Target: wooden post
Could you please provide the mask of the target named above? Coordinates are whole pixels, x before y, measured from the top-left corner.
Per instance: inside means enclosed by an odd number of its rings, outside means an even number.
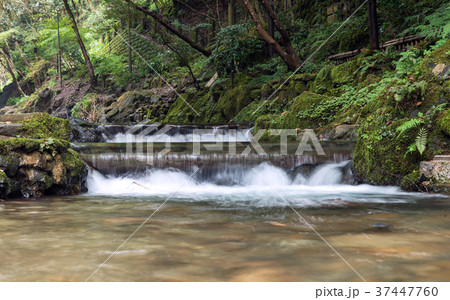
[[[379,32],[377,16],[376,5],[376,0],[369,0],[368,4],[369,6],[369,22],[370,42],[370,48],[374,50],[380,49],[379,48]]]

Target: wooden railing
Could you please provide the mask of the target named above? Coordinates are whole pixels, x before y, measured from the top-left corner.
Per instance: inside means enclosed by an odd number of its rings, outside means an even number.
[[[425,39],[425,36],[416,35],[410,36],[385,42],[380,45],[380,51],[387,51],[389,48],[395,51],[401,51],[406,50],[407,47],[416,45]],[[347,52],[337,54],[329,56],[329,60],[335,61],[338,64],[344,63],[350,60],[357,55],[362,52],[365,48],[360,49]]]

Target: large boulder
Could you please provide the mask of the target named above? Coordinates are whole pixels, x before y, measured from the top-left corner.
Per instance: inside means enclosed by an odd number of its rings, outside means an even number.
[[[302,128],[300,129],[309,128],[314,128],[319,126],[321,122],[320,118],[315,118],[308,115],[304,115],[305,112],[312,110],[317,106],[325,102],[330,101],[330,99],[326,96],[307,91],[304,91],[300,96],[296,97],[286,113],[283,120],[281,124],[281,128],[291,129]]]
[[[143,121],[147,119],[155,121],[162,120],[166,115],[173,100],[170,96],[158,96],[151,91],[141,90],[134,90],[126,92],[121,96],[107,108],[105,110],[105,121],[118,124],[124,124]]]
[[[45,195],[74,195],[87,191],[86,182],[88,171],[87,167],[74,150],[70,149],[70,145],[68,141],[49,138],[50,139],[30,139],[17,138],[6,141],[0,141],[0,198],[13,197],[27,198],[32,197],[39,197]]]

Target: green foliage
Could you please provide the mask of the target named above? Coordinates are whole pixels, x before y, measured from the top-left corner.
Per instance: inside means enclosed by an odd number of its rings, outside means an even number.
[[[399,136],[405,133],[407,131],[416,128],[421,125],[425,123],[423,119],[418,118],[414,118],[406,121],[395,130],[398,132]]]
[[[84,60],[69,19],[67,16],[60,19],[60,38],[61,50],[62,50],[64,59],[63,68],[70,68],[72,67],[66,63],[72,62],[79,67],[84,65]],[[40,57],[41,57],[47,60],[53,60],[56,56],[58,52],[57,31],[57,22],[53,19],[45,19],[41,26],[39,33],[39,39],[37,44]],[[87,29],[79,28],[80,34],[83,37]]]
[[[428,132],[425,128],[421,128],[415,140],[416,147],[420,154],[422,154],[424,153],[427,142]]]
[[[98,103],[96,94],[88,93],[78,102],[75,105],[72,109],[71,112],[72,117],[86,120],[90,122],[97,122],[101,116],[102,110],[101,103]]]
[[[11,30],[0,32],[0,47],[4,47],[6,43],[8,43],[10,39],[15,32],[14,28],[13,30],[12,28]]]
[[[400,58],[393,62],[396,67],[396,72],[397,77],[401,77],[407,75],[417,75],[419,71],[419,66],[423,59],[422,55],[420,50],[415,49],[411,49],[400,53]]]
[[[95,53],[92,57],[92,62],[94,67],[95,75],[102,80],[105,80],[109,76],[113,77],[115,82],[117,86],[126,86],[130,80],[130,76],[128,70],[128,65],[124,62],[124,58],[115,54],[99,54]]]
[[[247,69],[251,65],[255,63],[256,59],[261,52],[263,44],[259,38],[254,27],[249,24],[238,24],[236,25],[228,26],[221,29],[216,36],[216,46],[209,59],[214,62],[220,75],[235,73],[239,70],[242,71]]]
[[[450,3],[444,3],[437,9],[433,13],[429,15],[424,18],[424,24],[419,25],[417,28],[420,33],[421,34],[426,36],[435,38],[435,37],[444,39],[450,37]]]
[[[6,105],[16,105],[20,103],[25,100],[26,100],[27,97],[26,96],[24,97],[25,96],[22,96],[18,97],[12,97],[8,99]]]

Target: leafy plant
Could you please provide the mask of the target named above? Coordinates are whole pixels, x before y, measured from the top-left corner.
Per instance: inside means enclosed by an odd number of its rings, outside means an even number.
[[[425,128],[421,128],[415,140],[415,143],[420,154],[422,154],[425,150],[425,149],[427,142],[428,132]]]
[[[217,34],[216,41],[216,46],[209,59],[214,62],[220,75],[236,73],[240,70],[244,70],[255,62],[255,58],[261,53],[263,43],[259,38],[254,27],[247,23],[245,24],[239,24],[225,27]]]
[[[423,119],[419,118],[413,118],[415,119],[411,119],[405,122],[396,129],[396,132],[397,130],[399,136],[403,134],[407,131],[411,129],[416,128],[420,125],[424,124],[425,123]]]

